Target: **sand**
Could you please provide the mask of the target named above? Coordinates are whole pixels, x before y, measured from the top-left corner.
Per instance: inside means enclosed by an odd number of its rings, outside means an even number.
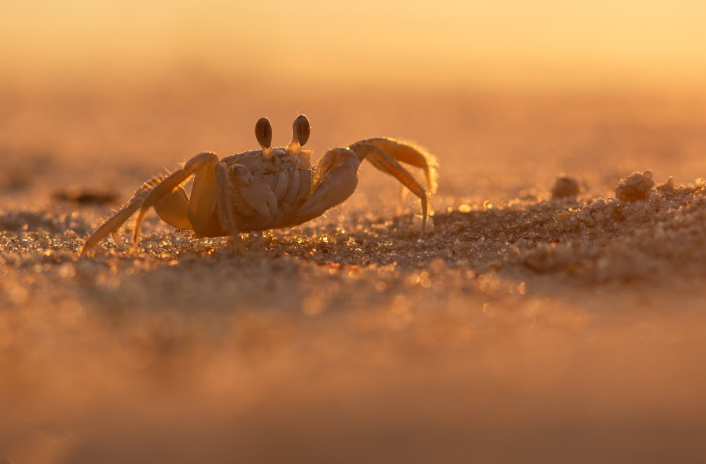
[[[4,96],[0,209],[0,463],[239,462],[696,462],[706,459],[705,331],[706,231],[706,104],[670,99],[524,96],[424,95],[359,93],[254,99],[244,89],[187,83],[192,92],[144,90]],[[259,116],[268,115],[275,125],[275,142],[284,143],[296,110],[304,110],[312,121],[311,145],[319,155],[327,148],[378,135],[412,138],[438,155],[440,180],[427,235],[420,236],[420,217],[412,197],[398,213],[396,184],[369,166],[361,168],[359,189],[346,204],[301,227],[244,237],[248,251],[236,256],[225,238],[199,239],[171,229],[150,212],[137,253],[106,238],[91,257],[77,257],[84,238],[150,176],[207,149],[224,155],[253,147],[252,127]],[[120,234],[128,243],[132,222]]]

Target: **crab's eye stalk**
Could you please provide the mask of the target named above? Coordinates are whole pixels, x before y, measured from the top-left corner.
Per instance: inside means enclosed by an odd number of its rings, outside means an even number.
[[[305,115],[299,115],[295,120],[293,126],[293,141],[298,141],[299,145],[302,146],[306,144],[309,138],[310,134],[310,123],[308,119]]]
[[[268,158],[272,156],[272,150],[271,146],[272,142],[272,126],[268,118],[262,118],[257,121],[255,128],[255,133],[257,140],[261,147],[263,151],[263,155]]]
[[[299,115],[295,120],[293,124],[293,130],[292,141],[287,149],[292,153],[296,153],[308,140],[310,135],[310,124],[308,118],[304,115]]]

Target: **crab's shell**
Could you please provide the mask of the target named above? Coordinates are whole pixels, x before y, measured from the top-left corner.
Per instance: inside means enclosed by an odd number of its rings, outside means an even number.
[[[295,217],[295,213],[306,201],[310,194],[312,182],[311,150],[301,150],[293,156],[284,148],[273,149],[272,157],[265,159],[262,150],[249,151],[224,158],[222,162],[227,165],[233,186],[237,185],[244,177],[251,176],[255,182],[261,181],[273,192],[276,199],[276,210],[273,215],[266,215],[260,212],[247,201],[238,187],[231,188],[231,198],[235,208],[233,212],[239,229],[243,232],[288,227],[305,222],[300,218]],[[269,191],[261,194],[268,195]]]

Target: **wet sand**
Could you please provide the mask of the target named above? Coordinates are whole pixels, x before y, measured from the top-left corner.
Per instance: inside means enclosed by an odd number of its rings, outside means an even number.
[[[680,99],[562,95],[408,95],[356,90],[347,93],[301,92],[299,97],[253,95],[247,87],[200,81],[110,93],[96,91],[3,95],[0,142],[4,166],[0,182],[0,457],[11,463],[172,462],[696,462],[705,459],[706,405],[704,390],[706,243],[706,103]],[[273,121],[275,143],[285,143],[298,110],[310,116],[315,159],[327,149],[379,134],[413,139],[438,156],[440,179],[428,233],[421,238],[417,204],[409,197],[399,213],[396,183],[368,166],[361,167],[359,189],[348,202],[304,226],[244,238],[249,251],[235,256],[224,239],[195,239],[148,216],[137,253],[104,239],[92,257],[78,258],[83,239],[146,180],[206,149],[225,155],[254,147],[253,125],[264,114]],[[576,181],[580,191],[563,190],[551,193],[560,175]],[[98,204],[78,201],[75,191],[108,194]],[[128,243],[131,222],[120,234]]]

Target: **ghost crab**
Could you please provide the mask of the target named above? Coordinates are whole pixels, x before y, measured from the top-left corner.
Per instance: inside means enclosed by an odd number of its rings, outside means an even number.
[[[260,118],[255,127],[256,137],[261,149],[236,154],[219,160],[213,152],[200,153],[185,163],[183,167],[167,176],[155,177],[141,186],[129,202],[106,221],[87,239],[81,251],[83,256],[109,234],[118,242],[116,232],[134,213],[138,212],[133,235],[133,248],[136,246],[145,214],[152,206],[163,221],[177,229],[190,230],[203,237],[231,236],[235,249],[242,250],[240,233],[296,226],[319,216],[331,208],[345,201],[355,190],[358,182],[357,169],[365,158],[378,169],[392,176],[421,200],[423,235],[429,208],[429,196],[436,188],[436,162],[434,156],[418,146],[389,138],[371,138],[357,142],[345,148],[335,148],[327,151],[314,168],[309,160],[313,151],[301,148],[309,140],[310,124],[306,116],[300,115],[294,120],[292,141],[287,147],[275,148],[271,147],[272,127],[268,118]],[[424,189],[400,162],[420,168],[424,171],[428,190]],[[194,179],[190,198],[181,185],[193,175]]]

